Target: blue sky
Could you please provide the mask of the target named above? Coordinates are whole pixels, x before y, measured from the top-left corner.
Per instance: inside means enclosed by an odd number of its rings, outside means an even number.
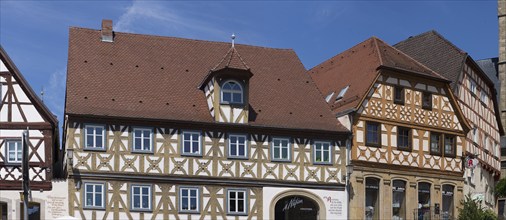
[[[45,90],[44,101],[57,116],[61,123],[64,109],[65,78],[66,70],[69,26],[75,26],[99,29],[103,18],[113,19],[115,31],[128,32],[218,41],[230,41],[230,34],[235,33],[237,43],[280,48],[294,48],[306,68],[310,68],[338,53],[343,51],[372,36],[377,36],[390,44],[394,44],[410,36],[415,35],[434,29],[476,59],[496,57],[498,53],[497,4],[496,0],[480,1],[289,1],[272,2],[264,1],[214,1],[210,2],[146,1],[12,1],[0,0],[0,42],[35,91]]]

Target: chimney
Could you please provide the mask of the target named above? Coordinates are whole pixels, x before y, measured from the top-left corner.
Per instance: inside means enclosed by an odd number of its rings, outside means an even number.
[[[112,20],[103,19],[102,22],[101,36],[101,40],[104,42],[113,42],[113,33]]]

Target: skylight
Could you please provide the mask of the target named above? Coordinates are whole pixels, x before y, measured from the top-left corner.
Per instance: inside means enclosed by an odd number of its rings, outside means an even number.
[[[336,92],[332,92],[328,95],[327,95],[325,99],[327,103],[330,102],[330,101],[332,97],[335,93]]]
[[[341,90],[336,98],[335,102],[336,101],[338,101],[343,98],[343,97],[347,91],[349,87],[349,85],[347,86]]]

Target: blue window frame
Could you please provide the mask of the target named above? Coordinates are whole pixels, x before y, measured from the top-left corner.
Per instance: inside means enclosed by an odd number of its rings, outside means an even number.
[[[202,147],[201,132],[189,131],[183,131],[181,137],[182,135],[182,155],[195,156],[201,156],[202,154]]]
[[[85,149],[94,150],[105,150],[105,126],[101,125],[85,125]]]
[[[103,209],[105,206],[105,184],[103,183],[84,183],[84,192],[85,208],[98,208]]]
[[[21,140],[8,140],[5,142],[6,148],[7,162],[10,163],[21,163],[22,161],[22,144]]]
[[[248,149],[247,151],[248,145],[248,140],[246,135],[230,134],[228,137],[228,156],[231,158],[239,158],[243,159],[247,158],[248,154]]]
[[[131,209],[134,210],[141,210],[150,211],[152,206],[151,204],[152,198],[152,189],[151,185],[139,185],[135,184],[131,186]]]
[[[190,213],[199,213],[200,211],[200,191],[198,187],[180,187],[179,190],[179,212]]]
[[[221,89],[221,103],[226,104],[243,104],[243,88],[239,82],[232,80],[230,80],[223,83]]]
[[[313,163],[316,164],[332,164],[332,147],[330,143],[331,142],[323,141],[315,141],[313,145]]]
[[[230,215],[247,215],[248,211],[248,202],[247,204],[248,197],[247,190],[243,189],[228,189],[227,192],[227,213]]]
[[[271,155],[272,161],[291,161],[291,152],[290,139],[288,138],[272,138],[271,147],[271,151],[272,151]]]
[[[136,152],[152,152],[153,150],[153,129],[149,128],[133,128],[133,151]]]

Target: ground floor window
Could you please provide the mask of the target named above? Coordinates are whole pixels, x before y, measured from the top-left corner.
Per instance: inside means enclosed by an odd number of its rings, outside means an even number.
[[[430,219],[431,214],[430,212],[431,192],[430,194],[431,187],[431,183],[421,182],[418,185],[418,219]]]
[[[506,219],[506,215],[505,210],[506,200],[502,199],[500,200],[498,200],[498,216],[500,220]]]
[[[379,206],[379,182],[380,180],[376,178],[366,178],[365,191],[366,195],[365,196],[365,219],[369,220],[378,219],[379,219],[379,215],[380,211]]]
[[[8,213],[7,210],[7,203],[1,202],[0,203],[0,219],[3,220],[7,220]]]
[[[443,185],[442,190],[442,218],[445,219],[452,219],[453,215],[454,203],[454,186],[450,185]]]
[[[239,214],[237,215],[244,214],[242,215],[247,214],[247,191],[245,190],[241,190],[232,189],[228,190],[228,214]]]
[[[319,207],[315,201],[309,198],[302,196],[288,196],[281,199],[276,203],[275,208],[275,220],[314,220],[318,219],[319,213]]]
[[[395,220],[404,220],[406,217],[406,204],[405,200],[406,182],[401,180],[394,180],[392,183],[392,194],[393,192],[392,198],[393,196],[392,205],[392,212],[393,216],[392,219]]]
[[[39,220],[41,219],[40,215],[41,211],[40,208],[41,208],[39,203],[33,202],[29,202],[28,207],[28,220]],[[24,220],[24,207],[23,203],[20,203],[20,219],[23,220]]]

